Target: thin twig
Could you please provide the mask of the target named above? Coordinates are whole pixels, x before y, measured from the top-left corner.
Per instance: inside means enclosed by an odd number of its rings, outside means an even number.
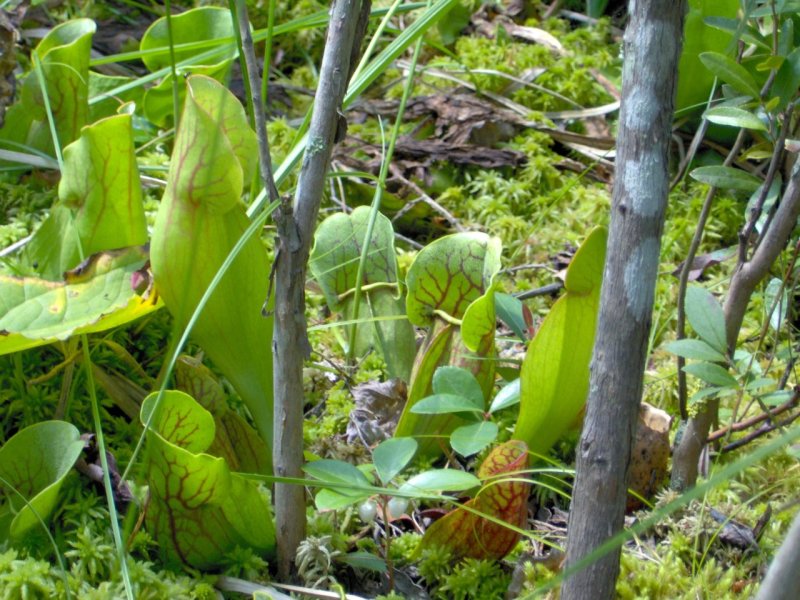
[[[546,9],[542,16],[542,21],[550,18],[559,10],[560,10],[564,0],[554,0]]]
[[[261,81],[255,54],[253,39],[250,30],[248,13],[245,0],[235,0],[237,21],[242,38],[242,48],[245,66],[250,82],[257,139],[259,151],[259,163],[262,180],[267,191],[271,203],[279,199],[279,194],[274,178],[270,153],[269,142],[266,127],[266,119],[263,101]]]
[[[784,144],[788,131],[788,127],[783,127],[781,131],[772,156],[764,183],[762,185],[761,191],[757,200],[750,212],[749,219],[747,223],[740,234],[739,247],[739,264],[743,264],[747,260],[746,252],[750,238],[754,231],[758,220],[762,213],[764,204],[769,194],[770,189],[777,173],[778,168],[782,161],[784,150]],[[764,233],[769,227],[769,222],[774,214],[774,207],[773,207],[759,237],[761,239]],[[791,113],[787,113],[787,120]]]
[[[514,266],[503,269],[498,273],[503,274],[511,274],[519,271],[526,270],[546,270],[552,273],[556,273],[558,271],[547,264],[537,263],[530,263],[526,264]]]
[[[691,243],[679,275],[679,283],[677,305],[676,339],[680,340],[685,338],[686,333],[685,328],[686,319],[685,310],[685,297],[690,273],[694,259],[701,243],[706,223],[717,191],[717,187],[710,187],[706,196]],[[684,357],[679,356],[677,359],[678,373],[679,407],[682,421],[688,420],[687,398],[688,394],[686,375],[683,369],[686,363]],[[739,151],[746,135],[746,129],[740,129],[739,133],[733,146],[729,152],[723,164],[727,167],[732,163]],[[694,139],[691,146],[695,145]],[[696,138],[698,145],[700,140]]]
[[[767,424],[755,431],[740,439],[730,443],[719,450],[719,454],[730,452],[739,448],[773,431],[786,427],[794,422],[800,416],[800,412],[798,412],[772,426]]]
[[[551,295],[556,293],[561,290],[564,286],[563,282],[559,281],[534,289],[515,294],[515,297],[520,300],[523,300],[545,295]]]
[[[737,432],[746,430],[760,423],[785,412],[796,406],[800,397],[800,393],[797,389],[788,401],[772,409],[767,413],[762,413],[713,432],[707,437],[707,443],[711,443],[726,436],[731,432]]]
[[[425,203],[438,212],[449,222],[450,222],[457,231],[461,232],[465,231],[456,217],[440,204],[432,198],[414,182],[404,176],[399,168],[392,163],[389,167],[393,176],[397,178],[405,185],[418,194],[418,198],[408,203],[395,214],[392,220],[397,221],[400,217],[408,212],[414,206],[421,201]]]
[[[371,4],[369,0],[336,0],[332,6],[316,96],[308,132],[308,138],[293,205],[289,197],[282,199],[277,221],[279,244],[275,260],[275,315],[273,337],[274,393],[275,414],[274,449],[275,475],[300,478],[303,459],[303,408],[304,402],[303,363],[310,353],[305,316],[305,283],[308,259],[343,101],[352,64],[352,49],[354,45],[360,47],[359,22],[367,17]],[[297,548],[305,533],[305,490],[300,485],[276,484],[274,493],[279,576],[289,578]]]

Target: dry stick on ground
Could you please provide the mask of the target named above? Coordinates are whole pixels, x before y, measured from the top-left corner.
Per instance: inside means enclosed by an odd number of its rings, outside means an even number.
[[[304,289],[308,260],[326,176],[329,167],[342,101],[347,87],[354,48],[359,48],[370,6],[370,0],[335,0],[330,13],[329,26],[306,148],[295,194],[294,207],[289,199],[282,202],[277,220],[279,243],[276,256],[275,285],[275,315],[273,339],[275,424],[273,457],[275,475],[288,477],[300,477],[303,458],[303,363],[310,353],[305,316],[305,300]],[[284,579],[290,575],[297,547],[305,535],[305,494],[303,486],[276,483],[275,490],[276,530],[279,574]]]
[[[418,196],[418,198],[409,202],[398,211],[392,220],[396,221],[414,207],[418,202],[424,202],[444,217],[457,231],[462,232],[465,230],[456,217],[445,208],[428,195],[424,190],[411,180],[405,177],[400,169],[394,165],[390,165],[390,171],[401,183],[414,191]]]
[[[768,228],[764,233],[760,242],[749,261],[739,264],[733,275],[728,294],[723,307],[728,348],[732,350],[735,346],[749,300],[758,285],[764,278],[786,244],[800,214],[800,161],[795,165],[787,186]],[[698,461],[713,422],[716,417],[719,404],[719,399],[711,399],[689,421],[674,451],[671,485],[674,489],[683,490],[695,484],[698,473]],[[779,162],[782,148],[776,148],[774,161]]]
[[[567,550],[567,571],[622,528],[625,507],[627,470],[639,411],[663,225],[669,186],[668,161],[678,56],[680,52],[685,1],[659,0],[639,0],[632,4],[632,16],[624,37],[623,97],[619,122],[618,149],[607,257],[604,273],[585,422],[577,454],[576,478],[569,519]],[[568,576],[562,588],[562,599],[612,598],[619,569],[619,548]]]

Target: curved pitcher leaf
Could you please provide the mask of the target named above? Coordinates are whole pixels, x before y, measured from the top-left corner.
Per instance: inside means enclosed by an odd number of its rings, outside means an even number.
[[[147,241],[147,231],[139,176],[136,160],[130,115],[116,115],[102,120],[82,130],[80,138],[64,149],[64,168],[59,186],[59,203],[37,231],[26,249],[27,262],[36,265],[36,272],[46,279],[57,280],[62,273],[78,264],[82,256],[87,256],[103,251],[126,247],[144,245]]]
[[[416,348],[413,328],[406,318],[381,319],[385,317],[405,317],[405,304],[401,297],[398,280],[393,228],[390,220],[378,212],[373,228],[361,284],[362,290],[357,317],[364,320],[357,325],[356,353],[363,356],[372,345],[379,349],[384,357],[390,377],[409,380]],[[355,209],[351,214],[337,213],[326,218],[317,229],[308,267],[321,287],[330,310],[342,313],[349,320],[354,313],[354,291],[356,287],[360,257],[372,209],[363,206]]]
[[[0,449],[0,475],[14,490],[2,486],[2,508],[0,512],[0,540],[12,539],[19,540],[30,530],[40,525],[39,519],[46,520],[56,506],[60,487],[84,448],[84,443],[77,428],[68,423],[60,421],[45,421],[28,427],[15,434]],[[20,498],[19,493],[25,498],[27,504]]]
[[[91,19],[76,19],[54,27],[39,43],[35,51],[40,59],[47,92],[60,144],[62,148],[78,138],[81,129],[88,121],[88,84],[89,62],[92,38],[97,26]],[[36,73],[31,72],[23,82],[17,111],[6,120],[14,123],[8,130],[6,138],[52,154],[53,144],[48,126],[43,94]]]
[[[531,485],[529,481],[521,480],[520,476],[513,477],[513,473],[525,470],[528,461],[526,445],[521,441],[511,440],[492,450],[478,470],[478,477],[482,479],[497,478],[485,484],[474,498],[466,503],[465,507],[506,523],[518,529],[524,528],[527,517],[527,502]],[[417,551],[437,546],[447,548],[455,559],[466,557],[480,559],[501,559],[512,550],[519,540],[520,534],[513,529],[483,517],[459,506],[431,525],[424,534]],[[508,479],[499,478],[503,475],[510,475]]]
[[[565,284],[566,292],[552,307],[529,346],[521,370],[520,395],[520,412],[512,438],[524,441],[532,453],[544,453],[575,423],[585,404],[589,383],[589,367],[594,341],[606,245],[606,229],[598,227],[591,232],[574,257],[568,269]]]
[[[439,319],[428,334],[424,345],[419,351],[412,373],[408,397],[394,433],[395,437],[414,437],[420,443],[420,454],[432,456],[446,447],[446,440],[452,430],[459,425],[469,423],[454,412],[446,415],[429,416],[417,414],[411,410],[416,403],[432,394],[432,381],[437,368],[448,361],[453,338],[457,330],[455,326]]]
[[[158,290],[179,327],[185,327],[203,294],[220,267],[249,224],[241,198],[244,182],[253,172],[257,155],[255,135],[249,127],[241,104],[227,89],[209,77],[193,76],[187,82],[189,92],[171,161],[167,187],[157,215],[151,242],[151,262]],[[268,257],[260,239],[250,238],[211,296],[192,332],[193,338],[234,386],[244,401],[268,450],[272,439],[272,319],[261,316],[269,275]],[[266,457],[263,464],[271,464],[271,457]]]
[[[109,329],[132,321],[159,308],[161,304],[155,294],[138,295],[134,288],[133,281],[147,264],[147,252],[142,246],[94,255],[73,271],[67,273],[64,282],[54,282],[28,277],[24,278],[0,275],[0,355],[9,353],[65,339],[77,333],[89,333]]]
[[[322,289],[331,310],[342,311],[345,299],[356,287],[359,262],[371,212],[370,208],[362,206],[355,208],[351,214],[337,213],[326,218],[317,229],[309,261],[309,268]],[[393,229],[390,220],[378,212],[369,244],[363,276],[362,286],[384,284],[398,295],[398,281]]]
[[[420,326],[431,326],[426,342],[418,353],[411,379],[408,401],[398,424],[396,435],[417,437],[421,443],[420,453],[430,456],[441,451],[454,428],[470,423],[457,414],[423,417],[410,410],[421,399],[431,395],[433,376],[439,366],[448,364],[471,371],[483,391],[484,410],[494,382],[495,278],[500,269],[501,244],[499,239],[477,232],[455,234],[443,237],[422,249],[409,269],[407,277],[408,294],[406,304],[410,322]]]
[[[264,441],[245,419],[229,407],[224,390],[210,370],[196,358],[184,355],[179,358],[175,370],[176,385],[181,391],[185,391],[214,416],[216,431],[214,440],[208,449],[208,453],[224,458],[232,470],[239,472],[258,473],[271,473],[271,466],[265,462],[270,453]]]
[[[500,268],[501,241],[479,232],[465,232],[442,237],[428,245],[420,251],[409,269],[406,280],[408,291],[406,306],[409,319],[416,326],[429,326],[437,313],[458,321],[463,318],[468,306],[487,291]]]
[[[497,285],[493,282],[482,296],[470,303],[464,314],[460,330],[461,337],[466,348],[471,351],[482,355],[488,339],[489,346],[493,347],[496,328],[496,311],[495,292]]]
[[[143,402],[140,417],[142,424],[151,422],[146,434],[148,447],[146,466],[151,501],[146,515],[146,524],[168,563],[207,569],[221,565],[226,553],[238,546],[248,546],[263,554],[273,553],[275,534],[268,500],[255,483],[231,471],[225,460],[206,453],[216,437],[214,417],[188,395],[178,391],[166,391],[160,403],[156,406],[157,393],[150,394]]]
[[[206,6],[195,8],[171,17],[172,37],[175,48],[175,63],[185,63],[176,67],[179,75],[192,74],[209,76],[222,83],[227,77],[233,60],[237,55],[233,17],[229,10],[218,7]],[[154,22],[143,35],[140,44],[140,49],[143,53],[142,60],[150,71],[154,72],[170,66],[169,31],[166,18],[162,17]],[[173,120],[172,74],[167,74],[160,83],[146,92],[143,101],[144,112],[150,121],[164,127]],[[227,44],[215,45],[220,51],[212,58],[200,59],[196,57],[210,50],[212,41],[228,39]],[[186,86],[182,76],[177,81],[181,102],[185,96]]]

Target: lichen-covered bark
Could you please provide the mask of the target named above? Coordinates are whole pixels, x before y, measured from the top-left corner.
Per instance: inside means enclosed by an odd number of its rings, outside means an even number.
[[[800,560],[800,513],[794,519],[793,523],[785,539],[774,558],[755,600],[790,600],[797,597],[797,593],[800,588],[800,570],[796,567]]]
[[[640,401],[660,247],[669,184],[667,158],[674,101],[677,63],[680,51],[685,0],[631,0],[629,11],[631,16],[624,43],[623,97],[620,119],[612,213],[597,332],[591,367],[591,378],[585,423],[578,450],[577,475],[570,514],[566,569],[581,567],[565,580],[562,599],[612,598],[619,569],[619,549],[584,566],[578,563],[622,528],[626,494],[626,476]]]

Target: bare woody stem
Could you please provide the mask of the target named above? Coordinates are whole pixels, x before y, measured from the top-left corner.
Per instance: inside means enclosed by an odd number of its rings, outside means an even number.
[[[304,290],[308,260],[326,176],[329,166],[342,102],[347,86],[354,47],[360,47],[360,40],[357,36],[358,24],[363,21],[364,6],[369,10],[369,3],[361,0],[336,0],[332,7],[317,91],[308,134],[308,140],[295,194],[294,207],[288,199],[282,202],[277,221],[279,239],[275,269],[275,314],[273,342],[275,426],[274,433],[274,473],[279,476],[300,477],[303,458],[303,363],[310,353],[305,316],[305,299]],[[275,484],[276,529],[279,575],[285,579],[290,576],[297,548],[305,533],[305,491],[300,485]]]
[[[680,54],[685,1],[659,0],[638,0],[631,4],[631,18],[625,34],[622,103],[619,124],[617,160],[607,252],[596,336],[591,365],[590,389],[584,426],[577,453],[577,473],[570,512],[566,562],[568,572],[622,528],[625,507],[627,470],[638,416],[659,259],[660,242],[669,188],[668,159],[678,58]],[[613,598],[619,567],[619,547],[566,578],[561,594],[564,600]]]
[[[256,132],[259,151],[259,164],[261,177],[269,198],[273,202],[278,199],[279,195],[275,182],[272,168],[269,144],[266,128],[266,118],[263,101],[261,81],[252,36],[250,31],[247,7],[245,0],[235,0],[237,20],[242,39],[242,47],[245,65],[250,83]],[[263,75],[268,79],[268,72]]]
[[[732,278],[728,295],[723,306],[727,341],[729,349],[735,346],[746,310],[751,296],[785,246],[800,214],[800,160],[795,165],[787,186],[773,217],[751,259],[739,265]],[[719,401],[713,398],[689,421],[674,451],[671,486],[681,491],[695,484],[698,473],[698,459],[717,413]]]

